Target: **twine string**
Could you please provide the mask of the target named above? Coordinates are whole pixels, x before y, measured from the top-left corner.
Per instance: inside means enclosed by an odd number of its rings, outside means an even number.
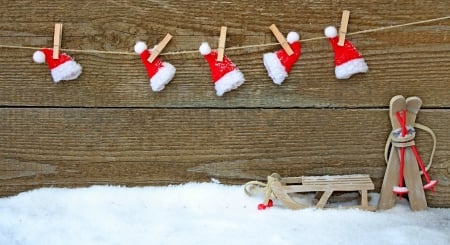
[[[428,23],[435,22],[443,20],[450,19],[450,15],[448,16],[412,22],[396,25],[387,26],[348,33],[347,32],[347,36],[370,33],[384,31],[399,28],[416,25]],[[90,50],[70,49],[64,48],[59,49],[66,52],[91,53],[104,54],[127,55],[138,55],[134,52],[122,51],[112,51]],[[230,47],[226,48],[226,50],[233,50],[250,49],[266,47],[275,46],[280,44],[278,43],[267,43],[263,44],[247,45],[242,46]],[[178,55],[187,54],[196,54],[200,51],[196,50],[189,50],[185,51],[166,52],[159,54],[162,56]],[[14,45],[8,45],[0,44],[0,48],[21,49],[35,50],[41,47],[24,46]],[[298,40],[303,43],[308,42],[319,40],[328,39],[324,36],[319,37],[315,37],[306,39]]]

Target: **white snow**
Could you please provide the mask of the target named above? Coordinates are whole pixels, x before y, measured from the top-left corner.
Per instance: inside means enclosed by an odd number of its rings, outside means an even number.
[[[400,200],[392,210],[372,212],[353,209],[330,209],[322,210],[311,208],[295,211],[286,209],[276,201],[274,207],[261,211],[257,210],[257,205],[262,202],[262,194],[250,198],[245,194],[242,186],[230,186],[217,183],[190,183],[183,185],[160,187],[140,187],[94,186],[87,188],[66,189],[58,188],[45,188],[22,193],[14,197],[0,198],[0,244],[12,245],[17,244],[49,245],[58,244],[180,244],[185,245],[194,244],[320,244],[415,245],[413,244],[441,245],[450,244],[450,209],[429,208],[425,211],[415,212],[411,211],[405,199]]]

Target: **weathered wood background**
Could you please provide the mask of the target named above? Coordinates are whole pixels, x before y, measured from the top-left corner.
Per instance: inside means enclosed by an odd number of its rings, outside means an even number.
[[[162,93],[151,92],[145,70],[137,55],[92,54],[69,52],[83,67],[83,74],[75,81],[53,84],[46,65],[32,63],[33,50],[0,48],[0,195],[4,196],[43,186],[76,187],[97,184],[126,185],[163,185],[217,179],[223,183],[240,184],[256,179],[263,180],[274,171],[286,176],[348,174],[370,174],[379,191],[385,168],[383,154],[385,141],[391,129],[387,112],[390,98],[398,94],[422,97],[424,104],[417,121],[432,128],[438,136],[437,151],[429,174],[440,182],[435,193],[427,192],[429,206],[450,207],[449,127],[450,115],[450,19],[436,22],[348,37],[367,60],[370,71],[341,82],[334,78],[333,53],[326,39],[303,43],[303,53],[283,86],[275,86],[267,75],[262,62],[263,53],[278,50],[278,46],[240,50],[229,50],[225,53],[237,64],[246,77],[246,83],[237,90],[220,97],[216,96],[210,78],[210,71],[201,54],[166,55],[161,58],[177,67],[176,77]],[[144,39],[151,47],[169,33],[175,36],[164,51],[169,52],[197,50],[202,41],[208,41],[214,49],[217,44],[220,26],[228,26],[227,47],[277,42],[267,27],[274,22],[284,34],[292,30],[299,31],[303,39],[323,36],[323,28],[330,24],[339,25],[342,9],[351,10],[350,32],[406,23],[449,15],[450,1],[412,1],[408,0],[358,1],[319,0],[309,1],[153,1],[123,0],[112,1],[2,1],[0,11],[0,44],[41,47],[52,46],[54,22],[64,22],[63,48],[131,52],[136,41]],[[426,133],[419,132],[416,140],[425,160],[429,155],[432,140]]]

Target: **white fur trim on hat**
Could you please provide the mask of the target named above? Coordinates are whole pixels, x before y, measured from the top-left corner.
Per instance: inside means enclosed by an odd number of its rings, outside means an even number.
[[[62,80],[72,80],[78,78],[82,71],[82,67],[77,63],[75,61],[71,60],[64,63],[52,69],[51,70],[51,74],[54,82],[57,83]]]
[[[337,29],[333,26],[329,26],[325,28],[324,33],[327,38],[333,38],[337,36]]]
[[[147,49],[147,46],[145,42],[139,41],[137,42],[136,43],[134,47],[134,51],[138,54],[140,54]]]
[[[359,59],[354,59],[342,64],[335,67],[335,72],[336,78],[341,79],[345,79],[349,78],[353,75],[359,73],[364,73],[368,71],[368,67],[364,59],[362,58],[357,58]]]
[[[265,53],[263,56],[264,65],[268,73],[268,74],[272,79],[275,84],[279,85],[288,77],[288,73],[286,72],[285,68],[281,63],[279,59],[275,53]]]
[[[37,63],[43,63],[45,62],[45,58],[46,58],[44,53],[42,51],[38,50],[39,51],[35,51],[33,55],[33,61]]]
[[[169,63],[165,62],[163,62],[163,67],[159,68],[157,73],[150,79],[150,85],[153,91],[155,92],[162,91],[165,87],[173,78],[177,69],[174,66]]]
[[[288,43],[292,44],[293,43],[297,41],[299,41],[299,34],[296,32],[289,32],[286,39],[287,39]]]
[[[226,92],[230,91],[237,88],[242,85],[245,81],[245,79],[242,73],[237,69],[237,68],[233,70],[224,75],[224,76],[217,81],[215,83],[215,88],[217,96],[221,96]]]
[[[211,53],[211,49],[208,43],[207,42],[203,42],[203,44],[202,42],[199,48],[199,52],[203,55],[206,55],[210,53]]]

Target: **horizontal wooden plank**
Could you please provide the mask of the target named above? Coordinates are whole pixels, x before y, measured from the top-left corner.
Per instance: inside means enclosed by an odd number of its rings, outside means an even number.
[[[449,20],[371,33],[349,36],[369,65],[370,73],[357,75],[345,82],[334,79],[333,53],[327,40],[320,40],[304,43],[301,56],[285,83],[281,86],[274,85],[267,75],[262,62],[262,53],[278,50],[279,46],[238,50],[229,50],[225,53],[236,63],[246,77],[246,83],[237,90],[219,99],[215,94],[207,64],[198,53],[166,56],[162,58],[177,67],[177,75],[162,93],[151,92],[145,70],[138,57],[134,55],[120,55],[71,53],[83,67],[83,74],[75,81],[53,85],[47,66],[32,63],[32,50],[0,49],[0,105],[7,106],[121,107],[185,108],[210,107],[228,108],[235,107],[292,107],[299,108],[322,107],[386,107],[390,98],[397,94],[420,95],[428,108],[448,107],[450,100],[448,93],[450,86],[450,61],[448,39],[450,31]],[[349,32],[358,31],[406,23],[448,15],[450,1],[428,1],[426,9],[421,1],[331,1],[326,0],[310,1],[283,1],[283,8],[275,1],[189,1],[185,0],[153,2],[133,0],[123,1],[62,1],[2,1],[2,14],[0,18],[0,44],[40,46],[52,46],[53,25],[56,21],[64,23],[63,48],[112,51],[132,51],[136,40],[145,40],[150,47],[160,41],[169,32],[175,36],[164,51],[171,52],[197,50],[202,41],[208,41],[214,49],[217,45],[220,25],[228,26],[227,47],[272,43],[276,41],[268,27],[275,23],[284,34],[291,30],[299,31],[303,39],[323,36],[324,26],[340,24],[341,10],[348,8],[351,12]]]
[[[285,177],[358,174],[368,174],[374,182],[377,191],[379,191],[385,168],[383,153],[385,141],[391,129],[387,110],[347,109],[143,109],[45,108],[1,108],[0,114],[0,195],[10,195],[30,189],[44,186],[75,187],[96,184],[125,185],[161,185],[183,183],[190,181],[211,181],[211,177],[228,184],[242,184],[250,180],[264,180],[274,171]],[[450,110],[425,109],[418,114],[418,121],[434,129],[438,139],[437,149],[430,175],[439,181],[435,193],[427,192],[429,204],[436,207],[450,207],[450,169],[448,163],[450,136],[447,123],[450,119]],[[425,132],[417,131],[417,145],[423,159],[428,159],[431,148],[431,139]]]
[[[297,193],[318,192],[324,192],[345,191],[361,191],[365,190],[365,191],[374,189],[374,185],[373,184],[363,185],[352,185],[340,184],[336,184],[334,185],[293,185],[283,186],[283,190],[284,189],[286,193]]]
[[[349,175],[331,176],[311,176],[303,177],[302,182],[302,184],[307,185],[362,185],[368,185],[373,187],[373,185],[372,180],[371,180],[369,175],[362,175],[357,174],[353,175]]]

